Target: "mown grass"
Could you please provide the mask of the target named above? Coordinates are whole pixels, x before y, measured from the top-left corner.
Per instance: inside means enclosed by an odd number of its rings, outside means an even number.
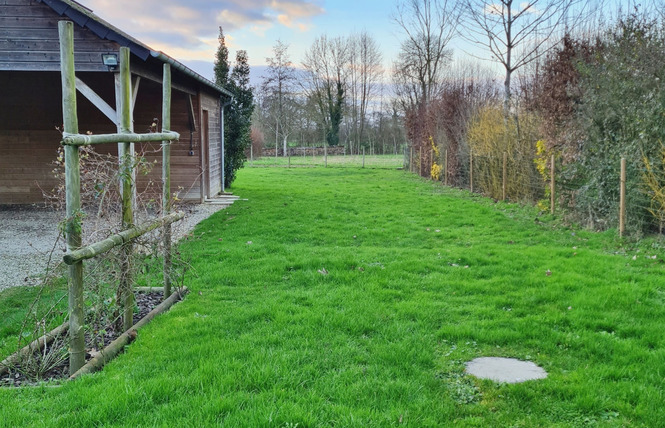
[[[233,190],[249,201],[240,201],[202,223],[181,249],[197,271],[188,298],[147,327],[128,351],[99,373],[56,388],[0,389],[0,426],[143,426],[410,427],[477,426],[483,427],[660,426],[665,418],[665,340],[662,333],[665,319],[665,279],[659,242],[627,247],[612,235],[569,230],[533,211],[432,184],[396,170],[321,169],[256,169],[242,170]],[[505,386],[464,376],[463,363],[478,356],[505,356],[532,360],[550,372],[545,380]]]

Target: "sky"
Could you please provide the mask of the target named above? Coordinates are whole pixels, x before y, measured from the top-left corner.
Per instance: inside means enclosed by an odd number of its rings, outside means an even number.
[[[289,57],[296,67],[301,63],[305,53],[317,37],[325,34],[329,37],[346,36],[366,30],[378,43],[382,51],[384,67],[388,70],[398,53],[403,34],[394,20],[398,0],[77,0],[99,16],[156,50],[161,51],[183,63],[210,80],[214,80],[213,69],[215,53],[219,45],[218,41],[219,27],[223,27],[232,60],[235,56],[235,52],[241,49],[247,51],[252,72],[251,83],[258,84],[265,72],[266,58],[273,56],[272,49],[278,39],[289,45]],[[485,58],[487,53],[472,51],[478,48],[461,41],[458,36],[451,44],[455,57],[471,59],[468,54]],[[604,4],[603,10],[620,6],[632,10],[632,5],[642,0],[583,0],[583,5]],[[498,70],[496,62],[491,68]],[[643,0],[650,4],[655,0]]]
[[[213,80],[213,63],[218,44],[219,25],[223,27],[231,57],[241,48],[248,52],[250,64],[257,72],[253,73],[253,80],[258,78],[268,57],[272,57],[272,48],[278,39],[289,45],[289,55],[295,66],[301,62],[305,52],[316,38],[324,34],[330,37],[346,36],[355,32],[367,31],[378,41],[383,53],[385,66],[389,67],[399,48],[400,32],[392,20],[397,0],[78,0],[96,14],[154,49],[161,51],[190,67],[207,78]]]

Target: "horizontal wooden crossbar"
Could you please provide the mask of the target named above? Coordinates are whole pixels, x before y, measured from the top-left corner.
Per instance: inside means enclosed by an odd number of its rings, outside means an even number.
[[[143,235],[153,230],[175,222],[180,220],[184,217],[184,213],[180,212],[176,212],[156,220],[147,224],[130,228],[103,240],[82,248],[70,252],[64,255],[63,259],[66,264],[71,265],[83,260],[91,258],[104,253],[133,239]]]
[[[178,132],[166,131],[167,132],[139,134],[131,133],[99,134],[88,135],[63,133],[63,137],[61,144],[65,146],[84,146],[100,144],[117,143],[153,142],[170,141],[178,140],[180,136]]]

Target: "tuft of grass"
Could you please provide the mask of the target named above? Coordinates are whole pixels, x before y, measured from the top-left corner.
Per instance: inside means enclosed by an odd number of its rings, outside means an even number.
[[[335,168],[242,169],[232,191],[249,201],[241,201],[201,223],[180,249],[196,271],[188,298],[142,330],[136,342],[101,372],[55,389],[0,390],[0,421],[10,426],[185,426],[274,427],[505,426],[517,427],[622,426],[659,426],[665,418],[663,389],[665,294],[662,246],[622,242],[611,235],[569,229],[529,208],[493,201],[459,190],[445,188],[396,170]],[[465,376],[463,363],[480,356],[514,357],[534,361],[550,373],[546,380],[504,385]]]

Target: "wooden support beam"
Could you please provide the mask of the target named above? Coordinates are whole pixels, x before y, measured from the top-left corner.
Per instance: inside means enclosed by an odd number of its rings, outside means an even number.
[[[135,190],[134,169],[134,152],[132,143],[123,141],[120,160],[122,192],[122,230],[126,230],[134,227],[134,194]],[[119,65],[120,71],[118,92],[120,96],[118,112],[120,133],[129,133],[133,131],[131,87],[130,56],[130,49],[122,46],[119,51]],[[120,268],[121,272],[117,300],[123,306],[123,329],[127,330],[133,325],[134,294],[132,288],[132,266],[133,244],[129,241],[123,244],[123,257]]]
[[[79,134],[63,133],[61,144],[65,146],[84,146],[119,142],[120,143],[151,142],[172,141],[177,140],[181,137],[177,132],[169,131],[158,133],[137,134],[131,133],[101,134],[85,135]]]
[[[158,74],[146,69],[139,66],[137,63],[132,69],[132,73],[135,75],[162,85],[162,76],[159,76]],[[186,94],[193,95],[195,96],[197,93],[195,88],[172,82],[172,88]]]
[[[117,115],[115,110],[110,106],[91,88],[80,79],[77,76],[76,81],[76,89],[106,116],[110,120],[115,124],[117,124]]]
[[[83,375],[95,372],[99,370],[108,362],[124,350],[124,347],[137,337],[137,331],[148,323],[158,315],[166,311],[175,303],[183,298],[188,292],[187,288],[183,287],[182,291],[174,292],[171,296],[156,307],[137,323],[129,328],[120,336],[110,344],[94,358],[92,359],[79,370],[69,376],[69,380],[73,380]]]
[[[133,118],[133,114],[136,103],[137,98],[141,79],[141,76],[136,76],[135,80],[134,78],[134,83],[132,91],[132,104],[131,108],[132,112],[132,116]]]
[[[134,239],[160,227],[171,224],[184,218],[184,213],[180,212],[176,212],[140,226],[135,226],[97,242],[82,248],[69,252],[64,255],[63,260],[66,264],[71,265],[80,261],[92,258],[102,254],[116,247],[129,242]]]
[[[69,293],[68,297],[69,309],[69,371],[72,375],[85,364],[84,324],[83,267],[82,263],[78,262],[69,267]],[[73,25],[72,21],[61,21],[58,23],[60,46],[63,122],[64,132],[78,134],[77,104],[76,99],[76,84],[74,60]],[[66,220],[65,231],[68,251],[75,251],[82,245],[82,216],[80,194],[80,175],[79,148],[74,146],[66,146],[65,151]]]
[[[188,95],[188,117],[189,121],[190,131],[196,132],[197,130],[196,121],[196,117],[192,98],[191,94],[189,97]]]
[[[21,363],[22,359],[29,356],[53,342],[56,338],[66,333],[69,327],[69,323],[66,322],[28,344],[17,352],[4,359],[0,364],[0,376],[6,373],[16,365]]]
[[[162,198],[162,215],[168,215],[171,208],[171,192],[170,185],[171,181],[170,174],[170,141],[165,139],[162,143],[162,185],[163,189]],[[170,223],[163,226],[163,246],[164,250],[163,265],[164,295],[165,300],[171,293],[171,228]],[[169,64],[164,64],[163,69],[162,131],[171,129],[171,70]]]

